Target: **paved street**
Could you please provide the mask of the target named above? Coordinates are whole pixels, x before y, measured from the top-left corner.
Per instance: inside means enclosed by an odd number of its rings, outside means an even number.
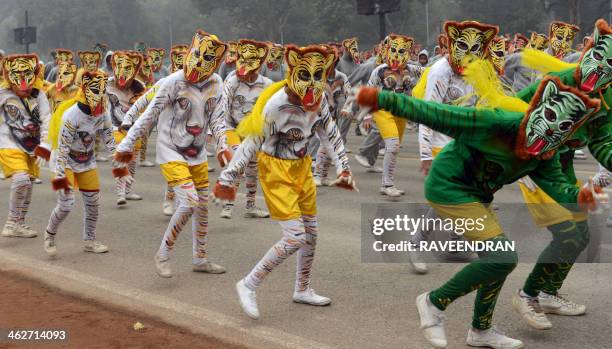
[[[420,332],[414,301],[417,295],[438,286],[462,267],[457,264],[434,264],[427,276],[414,275],[407,264],[361,263],[361,204],[383,202],[384,198],[379,195],[380,174],[367,173],[352,158],[362,139],[351,132],[349,143],[351,163],[361,193],[352,193],[336,188],[321,188],[318,195],[320,231],[314,268],[313,287],[321,294],[333,299],[331,307],[319,308],[291,303],[295,269],[295,257],[290,259],[271,274],[257,293],[261,320],[252,322],[241,312],[234,289],[234,283],[245,275],[280,235],[280,226],[268,219],[255,220],[242,218],[245,197],[240,195],[232,221],[219,218],[220,207],[210,207],[209,251],[211,259],[227,268],[229,272],[223,275],[196,274],[191,271],[191,236],[189,228],[181,235],[172,255],[173,279],[163,279],[156,276],[153,258],[169,218],[160,214],[165,183],[158,168],[138,168],[136,189],[146,200],[130,203],[123,209],[116,208],[109,163],[101,164],[102,199],[98,229],[98,239],[109,246],[110,253],[102,255],[85,254],[81,249],[82,205],[78,195],[76,208],[60,229],[57,239],[59,257],[50,262],[42,249],[42,239],[0,239],[0,268],[10,268],[6,261],[25,264],[48,274],[56,273],[102,287],[109,296],[114,292],[139,296],[139,302],[176,302],[175,312],[184,312],[191,316],[203,314],[202,326],[231,337],[231,329],[243,328],[236,340],[244,344],[250,341],[260,347],[419,348],[428,347]],[[527,348],[601,348],[610,347],[612,315],[612,264],[580,264],[575,267],[562,291],[574,300],[586,303],[589,309],[587,315],[575,318],[552,317],[553,330],[538,332],[527,327],[511,309],[510,297],[522,284],[533,264],[520,264],[509,277],[500,296],[494,322],[508,334],[524,341]],[[418,171],[416,132],[406,134],[398,165],[396,184],[407,192],[402,202],[423,202],[423,177]],[[464,348],[474,295],[468,295],[448,308],[447,332],[451,348]],[[45,170],[42,185],[35,186],[28,224],[42,233],[55,202],[55,194],[51,191],[49,173]],[[534,227],[529,218],[505,220],[503,209],[499,214],[503,224],[522,224],[544,244],[550,233]],[[496,198],[497,203],[522,202],[518,186],[512,185],[503,189]],[[578,176],[584,179],[596,172],[595,162],[590,158],[577,164]],[[7,212],[9,181],[0,182],[0,212]],[[212,185],[218,173],[218,163],[210,158],[216,171],[211,174]],[[266,205],[259,196],[259,205]],[[154,146],[150,146],[153,160]]]

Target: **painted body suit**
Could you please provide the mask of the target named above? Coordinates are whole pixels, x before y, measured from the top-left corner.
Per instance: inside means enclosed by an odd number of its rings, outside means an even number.
[[[375,121],[383,139],[385,144],[385,152],[383,162],[383,173],[382,177],[381,190],[385,188],[394,187],[394,176],[396,168],[396,161],[406,124],[405,120],[396,117],[383,111],[379,111],[373,115]],[[403,69],[395,70],[390,69],[387,64],[382,64],[373,71],[368,84],[370,86],[381,88],[385,90],[411,95],[413,88],[419,79],[424,68],[416,65],[406,64]]]
[[[263,90],[273,82],[270,79],[258,74],[254,82],[250,83],[239,80],[235,73],[226,79],[224,83],[224,92],[220,103],[220,107],[224,116],[228,133],[228,144],[235,153],[240,144],[240,137],[235,133],[235,129],[243,118],[247,116],[251,111],[258,97]],[[246,208],[251,209],[255,208],[255,198],[257,190],[257,160],[255,154],[244,170],[247,191],[246,200]],[[234,184],[238,187],[241,179],[237,179]],[[232,203],[227,203],[226,208],[231,209]]]
[[[161,80],[157,92],[144,112],[130,129],[126,137],[118,146],[117,159],[128,160],[138,138],[147,133],[156,121],[159,131],[156,146],[157,161],[168,184],[174,188],[178,206],[168,225],[156,257],[156,263],[168,261],[170,252],[174,245],[177,237],[192,215],[193,247],[193,266],[213,265],[208,260],[207,252],[208,216],[208,182],[207,159],[205,148],[207,133],[209,126],[215,139],[216,147],[219,152],[227,152],[224,119],[217,106],[222,94],[222,79],[214,72],[227,47],[210,34],[198,31],[194,36],[190,50],[185,59],[185,67]],[[169,277],[169,273],[163,273],[158,263],[158,273],[162,276]],[[215,58],[204,62],[204,56]],[[217,271],[222,272],[220,266]]]
[[[38,235],[24,223],[28,211],[32,193],[32,178],[38,178],[40,169],[35,162],[37,157],[48,160],[50,156],[50,146],[40,141],[47,139],[50,117],[50,108],[48,100],[42,89],[42,81],[37,81],[38,58],[34,55],[14,55],[4,57],[2,62],[4,78],[3,84],[0,88],[0,164],[3,174],[11,180],[8,217],[1,236],[33,237]]]
[[[240,124],[239,131],[247,129],[247,137],[241,144],[227,168],[221,173],[214,191],[215,197],[231,201],[235,199],[234,182],[257,152],[260,183],[271,217],[280,223],[284,236],[265,255],[245,278],[236,285],[242,303],[245,289],[252,293],[273,269],[294,253],[298,252],[295,293],[307,292],[312,300],[315,294],[310,287],[311,273],[318,230],[316,200],[316,187],[313,180],[308,145],[312,138],[318,135],[322,147],[328,147],[328,153],[337,158],[336,163],[343,173],[340,177],[352,186],[348,161],[338,129],[332,118],[326,101],[323,97],[327,73],[335,60],[334,54],[319,46],[300,47],[288,46],[285,54],[289,68],[288,79],[272,85],[262,93],[251,115]],[[241,303],[249,316],[258,318],[258,311],[248,307]],[[329,304],[330,300],[324,297],[315,296],[324,300],[317,305]],[[249,299],[254,303],[254,294]]]
[[[325,96],[330,113],[339,130],[342,141],[346,144],[347,135],[351,124],[350,114],[343,110],[348,94],[351,90],[351,86],[346,75],[335,69],[335,74],[327,78],[327,86],[325,92]],[[322,183],[331,183],[327,180],[329,167],[331,163],[331,159],[327,152],[327,148],[319,146],[316,157],[316,161],[314,177]]]
[[[83,200],[85,212],[83,234],[83,241],[88,242],[96,241],[96,228],[98,216],[99,200],[99,182],[95,151],[94,152],[96,135],[101,137],[107,151],[114,153],[115,145],[112,133],[111,115],[107,112],[99,116],[90,115],[91,109],[86,104],[76,103],[64,112],[61,118],[62,124],[58,139],[57,157],[54,168],[55,176],[54,185],[58,192],[57,204],[50,216],[45,235],[45,240],[54,240],[59,227],[75,206],[75,195],[74,190],[78,189],[81,193]],[[58,180],[65,179],[69,185],[57,186]]]

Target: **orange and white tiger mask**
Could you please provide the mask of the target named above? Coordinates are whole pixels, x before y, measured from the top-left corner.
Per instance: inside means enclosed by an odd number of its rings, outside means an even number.
[[[162,67],[164,58],[166,54],[166,50],[162,48],[148,48],[147,51],[147,55],[151,57],[152,63],[152,68],[153,72],[158,72]]]
[[[95,72],[99,67],[101,59],[101,54],[97,51],[79,51],[78,54],[81,64],[85,71],[90,72]]]
[[[227,49],[227,45],[217,39],[217,37],[200,30],[194,34],[190,48],[186,56],[183,68],[186,80],[195,83],[201,82],[209,78],[217,69]]]
[[[356,64],[360,64],[360,60],[359,53],[357,38],[349,38],[342,41],[342,46],[344,50],[344,52],[347,52],[351,58]]]
[[[504,70],[506,54],[506,39],[503,37],[495,37],[491,42],[487,48],[487,56],[490,60],[494,67],[496,71],[500,76],[504,74]]]
[[[236,74],[239,79],[243,79],[258,73],[261,67],[264,63],[268,54],[268,43],[251,40],[242,39],[238,42],[237,51],[236,70]]]
[[[571,49],[574,38],[580,29],[578,26],[571,24],[559,21],[554,21],[550,24],[549,31],[549,47],[553,56],[562,59],[566,55],[571,52]]]
[[[486,49],[491,41],[498,33],[498,26],[484,24],[474,21],[464,21],[462,22],[448,21],[444,23],[444,30],[446,34],[449,53],[448,58],[451,67],[456,74],[461,74],[467,65],[475,59],[484,58],[486,53]]]
[[[75,63],[69,62],[60,62],[58,65],[58,72],[55,84],[56,90],[59,92],[63,91],[66,88],[68,88],[73,85],[77,74],[77,67]]]
[[[107,102],[106,91],[108,80],[107,74],[99,70],[94,72],[84,72],[81,79],[81,92],[84,97],[85,103],[90,109],[92,116],[99,116],[105,112]]]
[[[115,82],[120,89],[124,89],[130,86],[131,82],[135,79],[143,62],[143,56],[135,51],[115,51],[111,57],[112,68]]]
[[[171,74],[183,68],[184,59],[189,49],[189,45],[175,45],[171,47],[170,56],[170,68]]]
[[[29,96],[34,88],[35,83],[40,69],[38,56],[34,54],[18,54],[5,56],[2,61],[2,65],[5,83],[8,83],[9,86],[16,95],[22,98]]]
[[[74,58],[74,55],[72,51],[67,49],[56,49],[55,52],[55,63],[59,65],[62,62],[67,62],[72,63]]]
[[[396,71],[403,69],[406,65],[410,58],[410,54],[414,43],[414,39],[408,36],[396,34],[390,34],[387,38],[386,57],[385,62],[391,70]]]
[[[287,84],[290,91],[297,95],[303,108],[309,111],[316,111],[319,107],[326,87],[327,79],[327,72],[333,64],[335,57],[334,53],[320,46],[310,46],[299,48],[290,44],[286,49],[285,58],[288,65],[288,73]]]

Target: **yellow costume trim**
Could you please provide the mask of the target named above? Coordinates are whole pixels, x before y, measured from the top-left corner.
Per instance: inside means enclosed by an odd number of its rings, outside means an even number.
[[[420,78],[415,86],[412,91],[412,97],[414,97],[418,99],[424,99],[426,90],[427,81],[428,75],[430,71],[430,67],[427,67],[423,72]]]
[[[477,96],[479,96],[479,100],[476,106],[478,108],[499,108],[504,110],[525,113],[529,108],[529,104],[518,98],[509,96],[504,93],[503,86],[491,62],[487,60],[479,59],[469,64],[464,71],[463,77],[474,89]]]
[[[542,73],[546,73],[557,72],[572,68],[575,68],[579,65],[575,63],[568,63],[558,59],[542,51],[534,49],[526,48],[521,54],[521,58],[522,64],[526,67],[537,71]]]
[[[58,143],[59,135],[62,124],[62,117],[65,111],[78,102],[82,103],[86,103],[84,94],[80,88],[76,93],[75,97],[62,102],[53,113],[50,120],[48,134],[48,138],[47,142],[51,145],[52,150],[58,149]]]
[[[245,117],[239,124],[236,130],[239,136],[244,138],[248,136],[262,136],[263,134],[265,122],[265,118],[263,114],[263,109],[270,98],[277,92],[287,85],[287,80],[285,79],[271,85],[262,91],[257,100],[250,114]]]

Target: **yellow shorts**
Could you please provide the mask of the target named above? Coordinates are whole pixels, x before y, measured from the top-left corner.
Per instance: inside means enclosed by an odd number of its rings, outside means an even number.
[[[395,117],[390,113],[384,110],[380,110],[373,113],[373,118],[378,128],[383,139],[392,138],[399,138],[401,144],[406,125],[406,120],[402,118]]]
[[[487,207],[481,203],[476,202],[452,205],[444,205],[429,202],[440,218],[453,220],[455,224],[455,231],[458,232],[460,228],[460,224],[465,223],[462,228],[464,231],[463,235],[466,239],[484,241],[499,235],[503,234],[503,230],[499,224],[496,216],[491,207]],[[470,224],[464,219],[471,219]],[[471,221],[475,222],[472,225]]]
[[[34,178],[39,178],[40,174],[40,168],[36,165],[35,160],[36,158],[18,149],[0,149],[0,166],[4,175],[9,178],[16,173],[21,172],[25,172]]]
[[[283,221],[300,218],[303,215],[315,215],[317,211],[316,202],[316,189],[311,170],[312,159],[308,156],[298,160],[289,160],[281,159],[259,152],[258,155],[258,164],[260,184],[272,219]]]
[[[198,165],[190,166],[185,162],[175,161],[177,162],[170,162],[162,164],[160,166],[161,171],[169,186],[172,187],[190,182],[193,182],[195,187],[198,189],[208,188],[209,184],[208,175],[208,166],[207,162]]]
[[[227,145],[231,147],[240,145],[242,141],[241,137],[239,136],[235,130],[228,130],[225,132]]]
[[[94,169],[79,173],[75,173],[69,169],[65,169],[65,175],[67,180],[69,184],[74,190],[78,189],[79,191],[86,192],[96,192],[100,190],[99,178],[97,169]]]
[[[127,131],[123,130],[114,130],[113,134],[116,146],[117,145],[126,137],[127,133]],[[138,139],[134,145],[134,149],[135,151],[139,151],[142,147],[142,143],[141,139]]]
[[[571,220],[580,221],[585,221],[588,217],[584,212],[573,212],[560,205],[540,188],[536,186],[536,190],[532,192],[527,186],[522,183],[518,183],[520,188],[525,202],[532,217],[536,225],[541,228]],[[581,186],[580,181],[575,185]]]

